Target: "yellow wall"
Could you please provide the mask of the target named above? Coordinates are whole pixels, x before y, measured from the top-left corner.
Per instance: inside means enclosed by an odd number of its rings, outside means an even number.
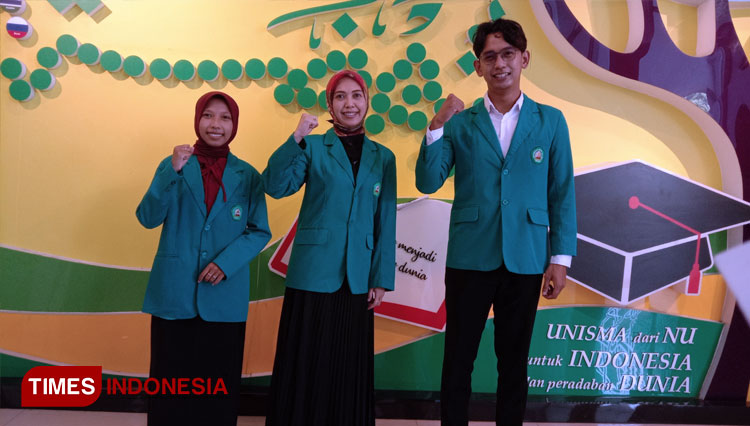
[[[145,77],[135,79],[81,64],[73,57],[54,72],[59,82],[51,92],[38,92],[35,100],[22,104],[9,97],[9,80],[0,76],[0,244],[79,260],[120,266],[149,268],[153,258],[160,231],[143,229],[133,215],[159,161],[170,153],[174,145],[194,142],[193,111],[196,98],[208,90],[225,90],[240,103],[239,137],[231,145],[232,151],[262,171],[270,154],[292,133],[301,112],[298,107],[282,107],[273,100],[274,79],[183,83],[174,80],[164,83]],[[452,92],[468,103],[484,94],[484,81],[475,75],[464,77],[453,62],[469,48],[464,31],[471,25],[487,19],[486,0],[446,0],[435,22],[423,32],[409,38],[397,34],[416,25],[405,20],[412,1],[392,8],[388,0],[380,22],[389,24],[383,37],[374,38],[369,31],[381,2],[348,12],[361,27],[344,41],[329,26],[341,13],[324,14],[317,19],[324,44],[316,52],[307,48],[310,19],[267,32],[266,23],[286,12],[333,3],[329,1],[239,0],[198,1],[194,0],[105,0],[109,13],[93,19],[84,13],[61,15],[44,0],[31,0],[24,16],[35,27],[35,36],[22,43],[0,33],[0,60],[10,57],[21,59],[31,71],[37,68],[36,52],[65,33],[126,56],[134,53],[148,62],[160,57],[170,61],[211,59],[220,65],[224,60],[284,57],[292,68],[305,68],[308,61],[336,49],[346,52],[357,46],[371,55],[367,70],[373,75],[390,69],[394,61],[405,57],[406,46],[416,40],[426,45],[428,56],[442,64],[439,80],[446,94]],[[725,185],[711,141],[690,117],[666,102],[591,77],[566,60],[545,36],[527,1],[502,0],[507,16],[522,23],[529,39],[531,62],[521,86],[533,99],[562,109],[570,127],[575,166],[580,169],[602,163],[639,159],[721,190]],[[723,280],[717,276],[704,281],[706,290],[697,298],[688,298],[668,289],[629,307],[718,320],[725,292]],[[627,44],[626,1],[570,1],[570,5],[585,27],[608,46],[621,51]],[[413,174],[421,133],[390,125],[374,138],[392,149],[397,157],[399,197],[417,197]],[[695,9],[659,0],[671,34],[683,51],[695,50]],[[301,194],[281,200],[267,199],[274,242],[287,231],[298,210]],[[556,304],[608,304],[603,297],[572,283]],[[381,337],[390,333],[397,337],[381,339],[382,349],[399,345],[406,332],[382,320],[378,329]],[[735,22],[747,52],[750,45],[750,14],[735,10]],[[118,317],[106,318],[113,323],[124,321],[139,333],[139,354],[147,343],[142,315],[136,315],[133,324]],[[120,356],[123,369],[144,370],[145,360]],[[252,356],[260,365],[246,367],[246,373],[268,372],[269,357]],[[8,324],[46,325],[9,314],[3,317]],[[434,197],[453,198],[453,187],[449,181]],[[60,328],[77,329],[77,317],[59,323]],[[38,355],[43,356],[52,342],[42,338]],[[0,24],[4,27],[9,15],[1,13]],[[312,82],[318,92],[326,82]],[[326,119],[326,113],[317,108],[312,111]],[[422,108],[431,118],[431,106]]]
[[[54,72],[59,82],[53,93],[37,92],[37,99],[24,104],[9,98],[7,78],[0,81],[0,243],[82,260],[124,266],[149,267],[159,232],[142,230],[133,213],[160,159],[170,154],[173,146],[194,141],[192,122],[194,103],[199,95],[215,88],[235,96],[241,108],[238,138],[232,143],[232,151],[262,170],[270,153],[291,133],[300,111],[278,105],[273,99],[272,80],[210,83],[200,82],[163,84],[156,80],[130,78],[65,59],[62,67]],[[341,40],[327,25],[319,52],[308,49],[309,25],[276,36],[265,30],[266,23],[283,13],[330,2],[312,1],[222,1],[210,3],[189,0],[129,1],[106,0],[110,14],[98,22],[83,13],[67,20],[44,1],[31,1],[25,15],[36,30],[33,39],[22,42],[0,36],[1,58],[18,57],[31,71],[37,67],[36,51],[43,46],[54,46],[59,35],[69,33],[82,42],[91,42],[103,50],[113,49],[125,56],[135,53],[148,62],[160,56],[173,63],[178,59],[223,61],[231,57],[243,63],[250,58],[286,57],[291,67],[299,67],[334,48],[347,52],[356,45],[370,54],[368,69],[374,75],[405,55],[405,46],[417,39],[426,45],[429,55],[444,66],[438,79],[445,89],[470,102],[483,94],[483,81],[474,75],[466,79],[452,64],[465,49],[463,29],[487,17],[483,1],[446,1],[436,21],[413,40],[396,34],[414,25],[405,21],[408,4],[385,9],[380,22],[393,23],[380,39],[369,34],[377,5],[349,11],[361,28],[351,37],[362,41]],[[544,36],[526,2],[502,2],[508,15],[523,23],[529,35],[532,59],[522,88],[538,101],[560,107],[570,123],[576,167],[638,158],[718,188],[722,185],[709,141],[689,119],[672,107],[648,97],[592,79],[565,61]],[[419,196],[414,186],[413,169],[420,135],[412,131],[389,127],[376,138],[397,153],[400,197]],[[275,239],[287,230],[301,199],[297,196],[268,203]],[[697,157],[704,167],[686,171],[685,158],[694,165]],[[436,196],[451,197],[453,188],[448,184]],[[329,24],[338,14],[326,14],[321,21]],[[3,28],[8,14],[1,14]]]

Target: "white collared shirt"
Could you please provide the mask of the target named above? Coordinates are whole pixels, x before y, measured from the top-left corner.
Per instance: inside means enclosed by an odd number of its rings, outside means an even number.
[[[484,105],[487,110],[494,129],[501,147],[502,155],[506,157],[519,120],[521,110],[523,103],[524,96],[522,92],[518,99],[514,104],[509,111],[504,114],[500,113],[492,103],[487,92],[484,94]],[[433,130],[428,127],[426,133],[425,144],[429,145],[443,136],[443,127]],[[572,256],[568,255],[552,255],[550,261],[552,263],[570,267],[572,260]]]

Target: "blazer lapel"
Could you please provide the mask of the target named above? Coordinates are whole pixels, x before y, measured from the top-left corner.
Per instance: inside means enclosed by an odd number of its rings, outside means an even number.
[[[361,182],[364,182],[371,172],[376,160],[376,151],[379,149],[375,143],[365,136],[364,138],[362,151],[358,173],[358,177],[356,180],[356,188],[360,187]]]
[[[199,209],[205,218],[206,215],[205,196],[201,173],[200,166],[197,159],[193,154],[184,166],[182,170],[184,178],[190,190]]]
[[[509,161],[523,144],[533,129],[538,127],[539,121],[538,108],[536,103],[525,95],[524,96],[524,101],[519,115],[519,119],[506,157],[506,161]]]
[[[479,103],[472,107],[471,111],[473,115],[472,122],[479,130],[484,137],[485,141],[490,144],[491,148],[498,157],[502,164],[504,160],[499,141],[493,127],[488,113],[483,103]]]
[[[324,145],[326,145],[328,149],[328,153],[341,167],[349,178],[353,186],[355,182],[350,162],[343,147],[333,129],[329,129],[324,136]]]
[[[229,152],[227,159],[227,163],[222,178],[222,182],[224,187],[225,193],[220,189],[218,194],[209,214],[208,221],[212,221],[224,208],[231,198],[238,186],[241,180],[240,174],[242,170],[238,166],[238,158]],[[226,203],[224,200],[224,195],[226,195]]]

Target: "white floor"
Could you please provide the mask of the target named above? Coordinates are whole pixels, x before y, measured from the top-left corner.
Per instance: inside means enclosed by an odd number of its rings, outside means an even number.
[[[141,413],[92,412],[82,411],[48,410],[13,409],[0,409],[0,426],[84,426],[88,425],[103,426],[146,426],[146,415]],[[376,426],[439,426],[439,421],[425,420],[391,420],[379,419]],[[239,417],[238,426],[259,426],[264,425],[264,417]],[[471,426],[491,426],[495,423],[487,422],[470,422]],[[551,423],[525,423],[525,426],[552,426],[557,424]],[[564,423],[565,426],[594,426],[594,424]],[[668,426],[666,425],[652,425],[647,426]]]

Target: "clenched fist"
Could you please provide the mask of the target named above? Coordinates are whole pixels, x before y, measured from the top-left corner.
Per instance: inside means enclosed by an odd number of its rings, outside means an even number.
[[[194,149],[191,145],[179,145],[174,147],[173,151],[172,160],[172,166],[176,172],[179,172],[185,165],[192,154]]]
[[[465,103],[453,94],[449,94],[448,96],[437,113],[433,118],[429,126],[430,130],[434,130],[443,127],[444,125],[451,117],[465,108]]]
[[[298,125],[294,133],[294,138],[297,143],[300,143],[303,138],[312,132],[318,125],[318,120],[316,116],[307,113],[303,113],[301,117]]]

